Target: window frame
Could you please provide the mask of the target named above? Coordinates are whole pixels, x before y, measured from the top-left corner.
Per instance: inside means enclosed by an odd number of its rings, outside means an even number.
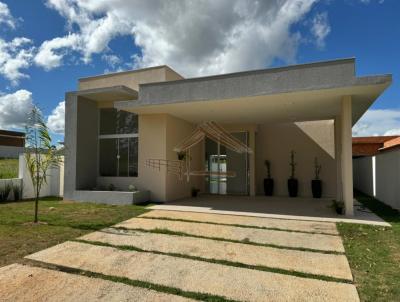
[[[97,141],[98,159],[98,167],[97,171],[98,177],[132,177],[137,178],[139,174],[138,168],[137,171],[137,175],[135,176],[129,176],[129,170],[130,164],[129,159],[130,155],[129,144],[128,142],[128,154],[127,167],[128,175],[126,176],[120,176],[119,173],[119,168],[120,144],[119,140],[122,139],[137,138],[137,143],[139,146],[139,133],[109,134],[100,134],[101,124],[101,110],[104,109],[113,109],[118,110],[114,108],[100,108],[102,107],[98,108],[98,137]],[[100,170],[100,140],[102,140],[103,139],[116,139],[117,141],[117,158],[115,159],[117,162],[117,166],[116,170],[117,172],[115,176],[102,176]],[[137,122],[137,131],[139,131],[139,126]],[[139,147],[137,151],[138,153],[139,149]]]

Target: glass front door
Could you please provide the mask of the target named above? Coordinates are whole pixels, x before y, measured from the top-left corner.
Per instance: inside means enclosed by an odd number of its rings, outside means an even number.
[[[205,167],[207,171],[218,172],[216,171],[223,172],[232,171],[236,173],[236,177],[214,176],[208,176],[205,180],[208,193],[224,195],[228,194],[243,195],[248,195],[248,158],[247,154],[240,154],[230,150],[224,146],[207,138],[205,142]],[[236,132],[231,134],[244,143],[247,144],[247,132]]]

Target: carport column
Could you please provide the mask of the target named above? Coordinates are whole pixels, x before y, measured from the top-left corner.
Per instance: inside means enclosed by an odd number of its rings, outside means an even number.
[[[341,117],[340,121],[341,135],[341,164],[342,186],[342,193],[343,201],[345,205],[345,213],[349,216],[353,216],[353,184],[352,161],[352,105],[351,96],[344,96],[341,102]]]
[[[342,186],[341,159],[341,129],[340,124],[341,118],[342,117],[338,116],[335,118],[334,125],[334,132],[335,150],[336,172],[336,200],[341,202],[342,198]]]

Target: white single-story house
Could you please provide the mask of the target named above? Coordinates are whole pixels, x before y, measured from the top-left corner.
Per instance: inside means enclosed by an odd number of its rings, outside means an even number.
[[[312,197],[311,180],[315,178],[314,163],[316,157],[321,166],[322,196],[344,202],[347,216],[353,214],[352,146],[352,127],[365,112],[391,83],[391,75],[355,76],[355,58],[337,60],[186,79],[167,66],[161,66],[84,78],[79,80],[77,91],[66,92],[65,174],[64,195],[65,199],[121,203],[135,199],[149,198],[153,201],[170,201],[190,196],[192,187],[203,193],[256,196],[264,194],[263,182],[267,175],[265,160],[271,163],[271,176],[274,180],[274,196],[288,197],[288,179],[291,175],[291,152],[294,151],[295,170],[293,175],[298,181],[298,197]],[[236,152],[215,131],[214,140],[199,130],[206,124],[216,125],[229,135],[224,138],[246,146],[249,152]],[[193,141],[190,151],[180,155],[177,147],[189,139]],[[132,196],[132,186],[150,195]],[[209,134],[216,129],[210,127]]]

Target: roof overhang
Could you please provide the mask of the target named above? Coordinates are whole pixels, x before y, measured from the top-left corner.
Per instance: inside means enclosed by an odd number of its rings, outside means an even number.
[[[352,96],[352,120],[353,126],[379,96],[391,83],[391,76],[358,78],[356,83],[344,86],[298,91],[251,96],[244,96],[237,98],[202,100],[192,100],[159,104],[142,104],[136,100],[116,102],[114,106],[118,109],[143,114],[169,114],[194,123],[198,123],[210,120],[222,123],[257,123],[280,122],[288,122],[333,119],[341,113],[341,101],[344,96]]]
[[[75,91],[70,93],[80,96],[93,101],[100,102],[115,102],[128,99],[133,100],[138,98],[138,92],[130,88],[120,85],[122,86],[116,86],[100,88],[91,89]]]

